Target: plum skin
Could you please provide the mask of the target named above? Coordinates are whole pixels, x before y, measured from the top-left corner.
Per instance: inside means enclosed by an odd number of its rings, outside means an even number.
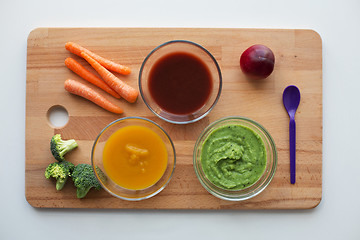
[[[271,49],[264,45],[257,44],[250,47],[243,52],[240,58],[240,65],[241,69],[244,73],[246,75],[251,78],[256,79],[261,79],[266,78],[273,72],[275,61],[275,57]]]

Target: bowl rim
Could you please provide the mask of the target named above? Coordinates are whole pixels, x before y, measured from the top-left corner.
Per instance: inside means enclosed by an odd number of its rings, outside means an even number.
[[[168,184],[172,178],[175,169],[176,163],[176,152],[174,144],[168,133],[158,124],[155,122],[149,119],[143,117],[129,116],[130,117],[125,117],[117,119],[113,121],[108,124],[102,129],[94,140],[91,152],[91,162],[92,168],[97,179],[100,184],[105,191],[118,198],[129,201],[138,201],[147,199],[152,197],[156,195],[162,191]],[[143,197],[136,198],[132,198],[120,196],[116,194],[109,190],[106,186],[101,180],[97,173],[95,164],[94,163],[94,153],[96,144],[103,133],[113,125],[121,121],[131,120],[135,120],[133,119],[138,120],[145,121],[154,125],[160,129],[165,135],[168,139],[172,149],[173,157],[173,166],[171,170],[171,172],[166,182],[158,189],[150,194]],[[136,190],[126,189],[135,192],[140,190]]]
[[[158,117],[163,120],[174,124],[187,124],[195,122],[200,120],[210,113],[217,103],[220,97],[222,90],[222,74],[221,69],[218,63],[213,55],[206,48],[199,44],[192,41],[179,39],[177,40],[171,40],[163,43],[159,45],[150,51],[150,52],[145,58],[142,63],[139,71],[138,82],[139,89],[140,95],[148,109],[152,112]],[[186,121],[177,121],[168,119],[160,115],[154,111],[144,98],[144,93],[143,91],[141,81],[142,83],[142,79],[141,77],[146,63],[149,59],[156,51],[165,46],[170,44],[174,44],[175,43],[183,43],[193,45],[203,50],[212,60],[216,67],[219,78],[219,89],[217,93],[217,95],[214,101],[208,109],[200,116],[194,119]]]
[[[259,123],[249,118],[241,116],[227,116],[216,120],[207,126],[200,134],[195,143],[193,153],[193,166],[197,177],[202,186],[212,195],[221,199],[231,201],[243,201],[254,197],[261,193],[264,189],[265,190],[272,180],[275,174],[277,168],[278,160],[278,155],[276,145],[274,140],[268,131]],[[203,181],[200,172],[199,174],[200,169],[198,169],[197,158],[197,149],[199,148],[199,144],[204,135],[212,128],[218,124],[227,120],[240,120],[251,123],[260,129],[261,131],[269,141],[271,149],[273,149],[272,156],[273,154],[273,161],[270,167],[269,172],[269,176],[260,184],[261,188],[256,191],[252,191],[242,196],[236,195],[238,196],[232,197],[226,196],[214,190]],[[219,187],[218,188],[228,192],[235,193],[242,190],[231,190]],[[205,175],[204,177],[207,181],[211,182]],[[217,129],[215,127],[211,132]],[[257,181],[252,185],[248,187],[252,187]],[[201,169],[201,162],[200,167]]]

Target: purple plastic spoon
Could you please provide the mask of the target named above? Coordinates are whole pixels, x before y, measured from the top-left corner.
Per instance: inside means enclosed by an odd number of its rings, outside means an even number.
[[[296,133],[295,114],[300,102],[300,92],[298,88],[295,86],[291,85],[287,87],[286,87],[283,93],[283,103],[288,114],[290,118],[289,129],[290,154],[290,180],[291,184],[295,184],[296,174]]]

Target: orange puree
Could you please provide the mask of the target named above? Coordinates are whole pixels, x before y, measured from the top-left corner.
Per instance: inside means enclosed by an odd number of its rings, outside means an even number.
[[[137,190],[149,187],[156,183],[162,176],[167,166],[167,151],[165,145],[160,137],[155,132],[148,128],[141,126],[128,126],[118,130],[110,136],[105,144],[103,154],[103,160],[104,168],[108,176],[116,183],[120,186],[128,189]]]

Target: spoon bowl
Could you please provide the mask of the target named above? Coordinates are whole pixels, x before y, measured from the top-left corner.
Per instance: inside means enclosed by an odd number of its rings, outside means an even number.
[[[299,89],[295,86],[293,85],[289,85],[291,86],[286,87],[283,93],[283,101],[285,108],[287,111],[290,117],[294,118],[295,117],[295,113],[299,105],[300,101],[300,93]]]

